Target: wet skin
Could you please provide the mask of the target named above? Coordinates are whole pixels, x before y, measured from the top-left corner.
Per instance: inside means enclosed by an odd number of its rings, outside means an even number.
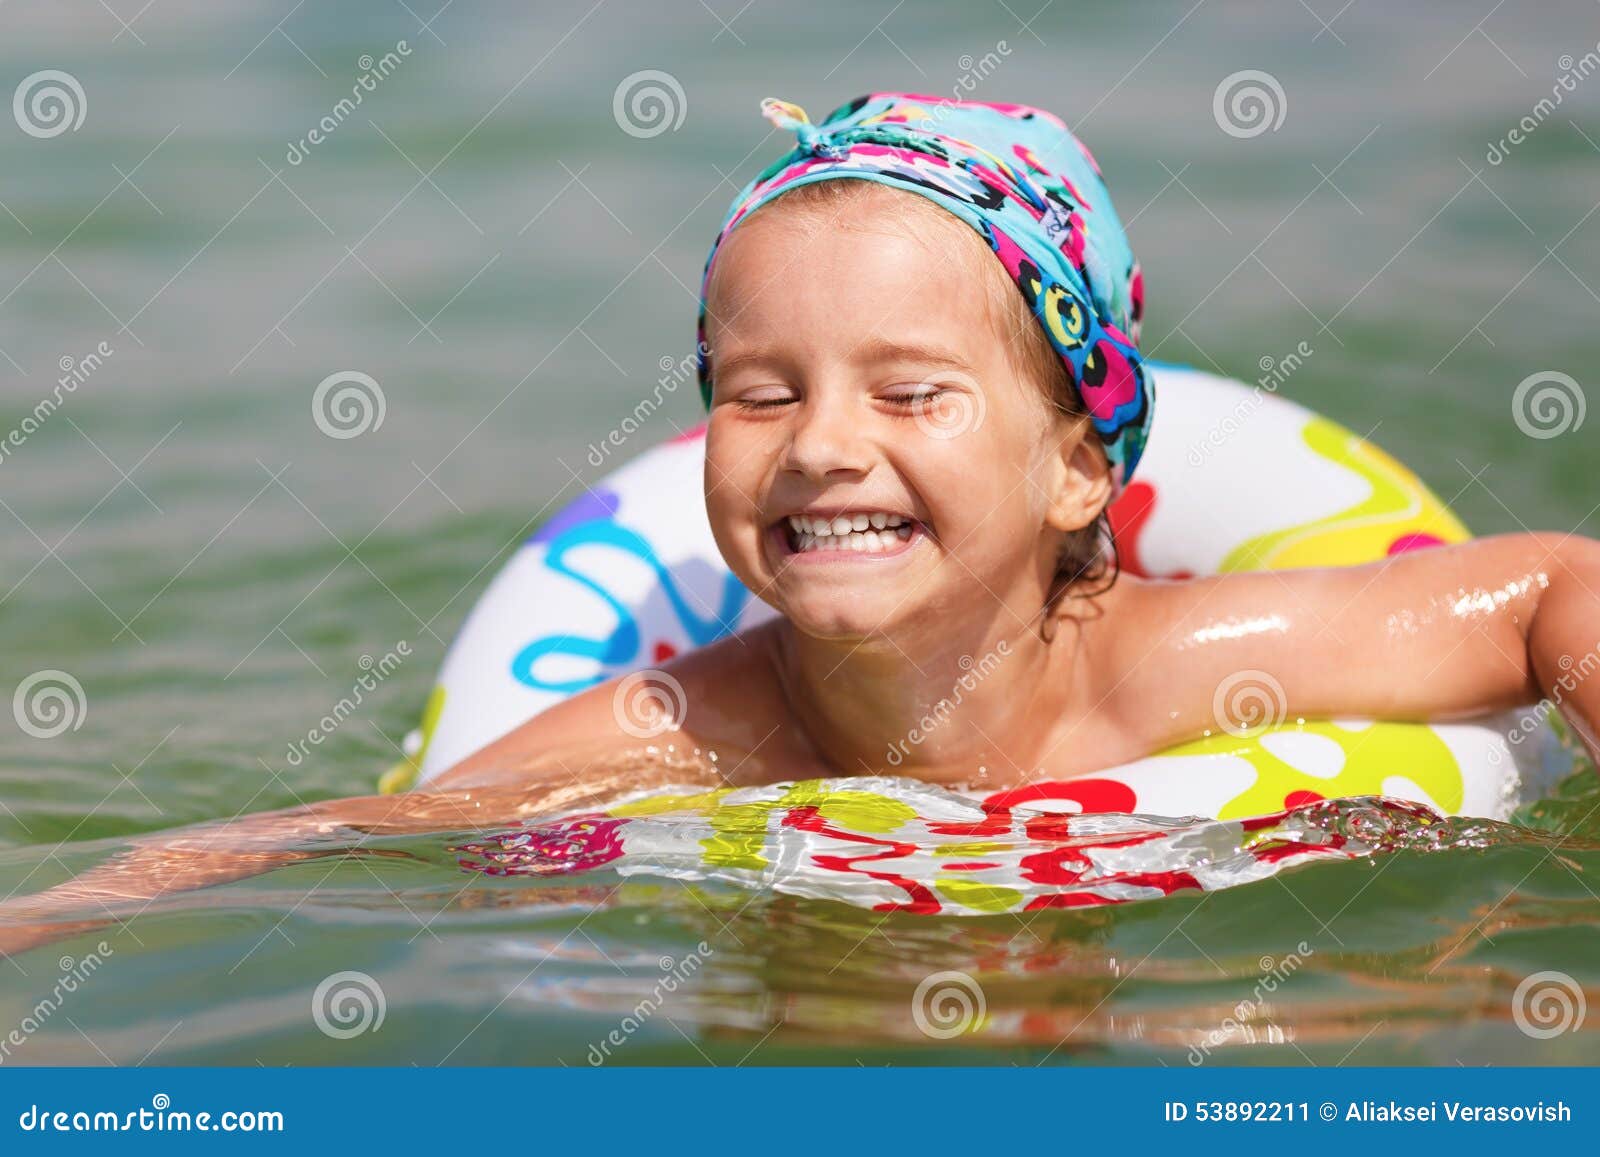
[[[1233,574],[1180,582],[1120,578],[1108,591],[1043,612],[1063,536],[1092,522],[1112,494],[1103,456],[1084,420],[1058,414],[1023,372],[980,279],[1005,276],[971,231],[952,219],[946,236],[894,227],[891,192],[885,227],[828,228],[808,213],[765,212],[748,219],[722,246],[708,306],[716,385],[707,440],[706,502],[717,543],[733,572],[782,617],[667,664],[685,709],[658,720],[662,733],[644,741],[618,706],[616,682],[602,684],[540,715],[437,778],[426,792],[332,801],[143,841],[132,851],[61,887],[0,905],[0,951],[22,951],[173,890],[237,879],[319,851],[303,846],[323,836],[491,828],[540,814],[600,804],[620,792],[670,784],[736,785],[885,772],[946,784],[991,786],[1080,775],[1145,756],[1213,729],[1216,688],[1238,671],[1267,671],[1280,689],[1283,716],[1435,720],[1468,716],[1536,700],[1600,639],[1600,544],[1578,536],[1522,533],[1404,554],[1370,566]],[[882,516],[878,551],[846,550],[802,529],[856,513]],[[1600,714],[1598,680],[1555,697],[1592,749]],[[960,706],[918,744],[905,738],[960,685]]]

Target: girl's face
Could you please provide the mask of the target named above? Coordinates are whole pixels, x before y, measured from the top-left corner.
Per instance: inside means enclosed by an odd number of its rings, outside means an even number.
[[[812,637],[855,641],[904,629],[939,631],[940,616],[1032,619],[1044,604],[1064,532],[1090,523],[1105,499],[1103,458],[1086,459],[1082,420],[1062,417],[1020,372],[983,277],[1001,278],[1005,292],[1017,293],[974,231],[937,208],[916,214],[903,203],[915,194],[878,190],[849,199],[856,223],[844,227],[810,206],[792,212],[779,201],[740,224],[719,250],[707,306],[714,386],[704,482],[711,527],[726,562],[744,584]]]

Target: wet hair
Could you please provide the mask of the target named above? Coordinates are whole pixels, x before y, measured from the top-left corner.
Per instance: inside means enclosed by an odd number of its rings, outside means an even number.
[[[1021,376],[1037,385],[1050,407],[1069,419],[1087,420],[1087,410],[1062,361],[1025,299],[974,229],[923,196],[862,179],[829,179],[794,186],[752,212],[745,222],[778,206],[826,217],[828,226],[838,226],[843,215],[851,213],[847,227],[913,236],[933,246],[949,247],[952,235],[965,235],[961,243],[987,272],[982,279],[991,318],[1008,340],[1008,352]],[[1120,573],[1120,559],[1106,507],[1088,525],[1068,533],[1059,554],[1041,619],[1048,639],[1061,602],[1068,597],[1090,599],[1111,589]],[[886,219],[882,212],[852,213],[856,202],[877,195],[895,210]],[[1085,435],[1092,445],[1099,446],[1092,430]]]

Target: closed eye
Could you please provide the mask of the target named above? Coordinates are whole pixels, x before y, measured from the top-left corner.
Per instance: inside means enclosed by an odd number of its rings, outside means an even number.
[[[769,398],[753,397],[741,397],[734,403],[744,410],[765,410],[793,404],[798,400],[791,396],[783,396]]]
[[[731,401],[740,408],[749,411],[765,410],[789,405],[798,401],[798,396],[795,391],[785,386],[777,385],[755,387],[745,391]]]
[[[883,401],[895,407],[910,410],[925,407],[945,391],[941,386],[925,383],[920,383],[914,386],[902,387],[879,396]]]

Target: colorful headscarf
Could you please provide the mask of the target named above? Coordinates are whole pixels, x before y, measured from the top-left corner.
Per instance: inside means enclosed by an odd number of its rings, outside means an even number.
[[[777,126],[797,133],[798,147],[760,174],[738,195],[708,257],[701,291],[699,376],[704,399],[709,406],[712,372],[705,337],[705,292],[717,248],[740,221],[764,203],[801,184],[836,178],[867,179],[923,195],[972,226],[987,242],[1022,293],[1062,359],[1104,445],[1118,490],[1131,477],[1147,440],[1153,404],[1153,381],[1137,347],[1143,300],[1142,276],[1094,158],[1057,116],[1031,107],[879,92],[856,100],[813,125],[800,107],[770,98],[762,103],[763,114]]]

